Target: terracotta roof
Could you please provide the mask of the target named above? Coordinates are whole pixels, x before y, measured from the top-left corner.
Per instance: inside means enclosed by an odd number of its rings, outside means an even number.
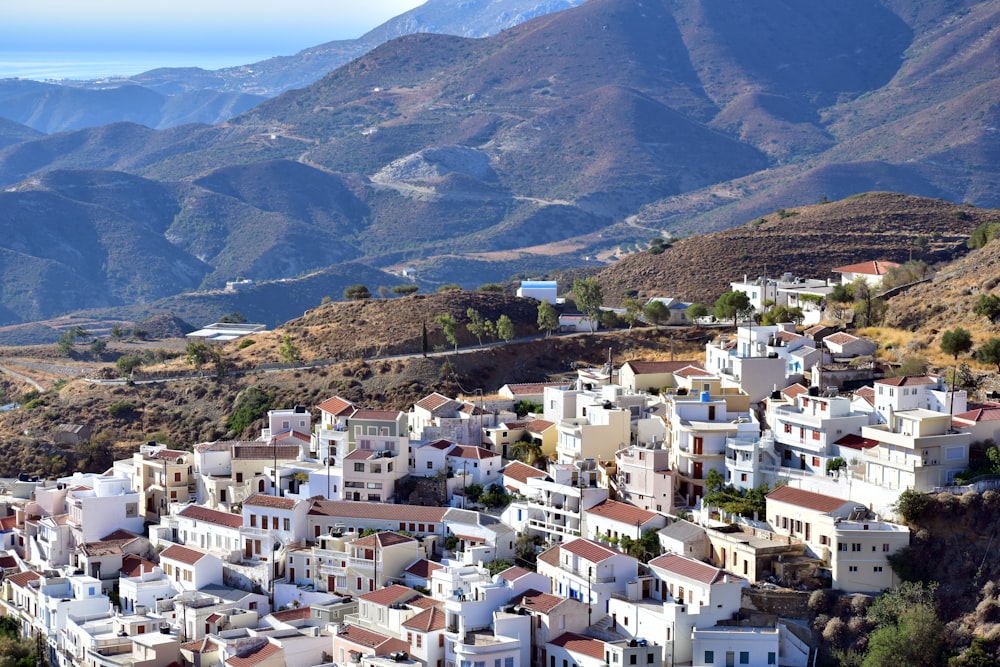
[[[641,361],[635,360],[626,362],[624,366],[630,368],[635,375],[646,374],[650,374],[673,373],[688,366],[697,366],[699,361],[693,360],[667,361]]]
[[[476,415],[485,414],[485,412],[477,406],[471,403],[467,402],[463,402],[459,408],[459,412],[470,415]]]
[[[705,369],[696,365],[689,365],[673,373],[675,376],[687,378],[690,377],[700,377],[712,374]]]
[[[190,454],[190,451],[162,449],[153,454],[152,458],[163,460],[176,460]]]
[[[851,501],[804,490],[785,485],[773,491],[766,496],[766,500],[774,500],[826,513],[835,511]]]
[[[398,584],[394,584],[384,588],[359,596],[359,600],[385,606],[395,603],[403,602],[418,595],[413,589]]]
[[[396,422],[401,413],[397,411],[368,409],[359,409],[350,417],[353,419],[376,421],[389,421]]]
[[[446,625],[446,614],[439,608],[435,606],[424,610],[405,621],[401,626],[421,632],[428,632],[445,629]]]
[[[233,458],[240,460],[272,460],[275,458],[282,461],[287,461],[296,460],[299,456],[301,452],[300,447],[296,445],[271,445],[256,443],[238,443],[233,445]]]
[[[859,338],[845,332],[838,332],[824,338],[824,342],[828,343],[832,343],[836,345],[842,345],[859,340]]]
[[[418,407],[432,412],[436,409],[449,403],[456,402],[452,399],[439,393],[435,392],[423,398],[415,403],[413,407]]]
[[[409,566],[405,571],[407,573],[423,579],[429,579],[434,571],[442,568],[444,566],[424,558],[422,558]]]
[[[441,522],[449,508],[384,504],[378,503],[346,501],[315,500],[309,512],[310,515],[363,519],[394,520],[405,520],[411,522]]]
[[[424,446],[440,450],[448,450],[457,443],[446,439],[440,439],[429,443]]]
[[[936,385],[937,383],[934,379],[925,375],[923,376],[904,376],[880,379],[875,381],[876,384],[892,386],[911,386]]]
[[[502,579],[509,582],[512,582],[526,575],[531,574],[531,572],[518,566],[512,566],[499,573]]]
[[[834,444],[847,447],[852,449],[861,450],[870,448],[878,445],[879,441],[873,439],[865,438],[857,434],[848,434],[837,440],[836,440]]]
[[[608,499],[603,501],[587,510],[586,513],[632,525],[640,524],[644,524],[660,516],[657,513],[642,509],[630,504],[616,501]]]
[[[119,528],[102,537],[100,541],[123,540],[130,540],[135,539],[140,536],[127,530]]]
[[[160,560],[166,559],[178,561],[190,565],[195,564],[207,555],[205,552],[198,551],[181,545],[172,545],[160,553]]]
[[[807,338],[801,334],[794,332],[787,331],[783,330],[779,330],[775,335],[775,336],[785,342],[790,342],[799,340]]]
[[[180,645],[180,649],[194,652],[195,653],[208,653],[218,651],[220,647],[215,641],[208,637],[192,641]]]
[[[862,399],[874,407],[875,392],[874,388],[869,386],[865,386],[854,391],[854,396]]]
[[[298,620],[306,620],[310,618],[312,609],[311,606],[303,606],[298,608],[274,612],[270,615],[278,621],[287,622]]]
[[[538,554],[536,560],[554,566],[559,566],[559,559],[560,547],[556,545]]]
[[[738,581],[742,578],[702,562],[679,554],[669,553],[649,561],[649,565],[672,573],[680,576],[707,584],[714,584],[728,578],[733,581]]]
[[[258,493],[250,497],[243,502],[244,507],[249,506],[262,507],[289,510],[293,509],[298,501],[296,499],[280,497]]]
[[[41,575],[33,571],[25,571],[5,577],[7,581],[14,585],[24,588],[28,586],[30,582],[42,579]]]
[[[268,642],[240,656],[234,656],[227,659],[226,664],[232,667],[252,667],[281,652],[283,652],[283,648],[273,643]]]
[[[344,457],[344,461],[363,461],[374,457],[377,451],[378,450],[356,449]]]
[[[545,387],[568,387],[571,385],[566,382],[552,382],[548,383],[517,383],[504,385],[510,394],[515,397],[522,395],[535,395],[543,393]]]
[[[122,567],[118,570],[121,576],[128,578],[139,576],[144,573],[151,572],[157,565],[150,561],[137,555],[131,554],[126,554],[122,560]]]
[[[178,516],[197,521],[201,521],[231,528],[240,528],[243,524],[243,520],[242,516],[228,512],[213,509],[199,505],[189,505],[178,512]]]
[[[18,560],[9,554],[5,554],[0,556],[0,569],[4,570],[18,567]]]
[[[605,643],[602,641],[574,633],[565,633],[549,642],[551,645],[562,648],[568,651],[582,654],[599,660],[603,660],[605,656]]]
[[[418,595],[406,601],[406,604],[411,607],[417,609],[428,609],[432,607],[443,607],[444,603],[429,597],[422,595]]]
[[[583,538],[577,538],[560,546],[562,550],[568,551],[586,560],[594,563],[598,563],[614,556],[621,555],[621,553],[597,542]]]
[[[548,593],[544,593],[533,589],[531,589],[512,599],[511,604],[518,605],[522,607],[536,611],[540,613],[547,614],[559,604],[567,600],[566,598]]]
[[[356,625],[346,625],[339,631],[338,636],[355,644],[372,648],[379,647],[391,638],[380,633],[369,630]]]
[[[0,530],[6,531],[14,529],[17,525],[16,520],[16,516],[11,515],[6,517],[0,518]]]
[[[536,419],[523,423],[523,427],[529,432],[539,434],[555,426],[554,422],[549,421],[542,419]]]
[[[975,423],[1000,420],[1000,403],[990,402],[982,404],[978,404],[970,410],[963,413],[954,415],[954,419],[966,422]]]
[[[456,445],[446,454],[451,457],[455,457],[465,459],[481,460],[500,457],[499,453],[481,447],[462,445]]]
[[[338,396],[335,396],[319,404],[318,408],[323,411],[336,416],[343,416],[351,414],[356,409],[353,403]]]
[[[300,441],[306,443],[310,443],[311,439],[309,435],[292,430],[273,433],[270,439],[270,444],[275,444],[275,443],[291,439]]]
[[[831,272],[838,273],[853,273],[876,276],[879,275],[884,275],[891,269],[899,266],[899,263],[888,261],[879,261],[875,260],[834,268]]]
[[[215,623],[222,619],[222,615],[218,613],[213,613],[206,618],[206,623]]]
[[[782,394],[789,399],[794,399],[803,394],[808,394],[808,388],[801,384],[796,383],[780,391]]]
[[[351,542],[352,546],[373,547],[378,547],[382,548],[410,542],[417,542],[414,538],[389,531],[371,534],[365,537],[356,539]]]
[[[513,461],[499,471],[505,478],[509,478],[525,484],[529,478],[536,478],[545,477],[546,473],[543,471],[519,461]]]

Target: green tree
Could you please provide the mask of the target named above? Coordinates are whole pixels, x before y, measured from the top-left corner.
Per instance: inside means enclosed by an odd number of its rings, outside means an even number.
[[[478,503],[482,497],[484,492],[483,486],[477,483],[473,483],[466,486],[464,490],[466,500],[471,503]]]
[[[295,364],[301,362],[302,358],[300,349],[295,344],[290,334],[285,334],[282,339],[278,352],[281,359],[284,364],[289,365]]]
[[[515,328],[513,322],[506,314],[502,314],[498,319],[496,325],[497,336],[504,342],[508,342],[515,337]]]
[[[231,323],[235,324],[246,323],[247,319],[238,311],[234,311],[219,319],[219,323]]]
[[[572,289],[576,304],[580,311],[587,316],[591,332],[594,332],[594,323],[598,321],[603,301],[603,295],[601,287],[595,278],[591,277],[589,278],[579,278],[574,281]]]
[[[435,321],[441,328],[446,340],[453,345],[456,352],[458,347],[457,330],[457,323],[455,318],[449,312],[435,317]]]
[[[346,300],[361,300],[370,298],[371,294],[368,287],[362,284],[354,284],[344,289],[343,295]]]
[[[670,315],[669,310],[665,304],[659,300],[652,300],[643,307],[643,315],[645,319],[653,324],[658,328],[664,322],[669,320]]]
[[[101,355],[106,351],[107,347],[107,343],[104,339],[94,338],[91,342],[89,346],[90,351],[95,357],[99,357]]]
[[[476,290],[483,292],[503,292],[503,287],[496,283],[486,283],[479,286]]]
[[[476,337],[480,346],[482,346],[482,338],[485,332],[484,319],[476,309],[469,307],[467,310],[466,314],[469,321],[466,326],[471,335]]]
[[[804,318],[803,310],[798,307],[790,307],[783,305],[778,305],[770,309],[763,314],[760,321],[764,325],[773,325],[785,322],[801,323]]]
[[[705,480],[705,485],[706,497],[719,492],[725,487],[725,480],[723,474],[718,470],[712,467],[707,474]]]
[[[119,341],[125,338],[127,334],[127,330],[118,324],[113,324],[110,330],[110,336],[114,341]]]
[[[543,406],[540,404],[527,399],[523,399],[514,404],[513,408],[519,419],[523,419],[530,413],[538,414],[543,412]]]
[[[991,241],[995,236],[1000,227],[1000,222],[991,221],[980,224],[973,232],[967,242],[969,249],[976,249],[981,248]]]
[[[625,310],[624,319],[631,331],[635,324],[641,320],[643,310],[643,306],[640,300],[634,297],[626,297],[622,303]]]
[[[689,321],[695,322],[700,319],[709,315],[708,309],[705,305],[698,303],[693,303],[686,309],[686,316]]]
[[[381,299],[387,298],[389,293],[389,288],[383,285],[378,287],[377,291]]]
[[[716,319],[721,321],[732,320],[735,327],[741,317],[745,318],[752,312],[752,308],[749,298],[745,292],[739,291],[729,291],[722,294],[716,301],[714,305],[714,315]]]
[[[443,293],[453,291],[461,291],[461,286],[457,284],[453,283],[447,283],[449,284],[444,284],[438,287],[436,291],[439,293]]]
[[[541,445],[533,441],[523,440],[519,440],[508,447],[508,454],[509,458],[520,461],[528,465],[544,469],[548,459],[542,450]]]
[[[422,356],[426,357],[428,352],[428,335],[427,330],[426,321],[422,321],[421,338],[421,350]]]
[[[989,321],[994,322],[1000,313],[1000,298],[993,294],[981,294],[978,299],[974,310],[975,314],[979,316],[986,317]]]
[[[238,436],[243,434],[255,421],[265,415],[271,407],[274,396],[273,392],[267,392],[255,386],[251,386],[237,394],[232,411],[226,421],[227,428]]]
[[[142,365],[143,361],[140,357],[132,355],[124,355],[116,361],[116,367],[121,377],[128,377],[137,369]]]
[[[212,355],[211,350],[207,344],[203,342],[192,341],[187,344],[186,351],[185,361],[194,366],[196,370],[201,371],[202,367],[211,360]]]
[[[948,667],[995,667],[997,663],[996,658],[990,653],[989,644],[983,639],[978,637],[973,639],[972,644],[960,656],[949,659]]]
[[[852,292],[854,296],[854,310],[857,326],[875,326],[880,322],[885,313],[886,307],[884,300],[877,297],[875,290],[863,277],[858,277],[852,284]]]
[[[941,664],[944,626],[931,604],[916,604],[905,609],[899,616],[897,623],[884,625],[871,634],[868,641],[868,649],[862,667],[896,667],[900,665],[906,665],[910,667],[936,667]]]
[[[66,329],[60,336],[57,342],[58,349],[64,354],[70,354],[76,341],[76,337],[72,329]]]
[[[491,320],[486,320],[484,323],[484,332],[489,340],[497,340],[497,323]]]
[[[940,345],[941,350],[947,354],[952,355],[956,362],[959,355],[970,351],[973,346],[973,340],[969,331],[961,327],[957,327],[943,333]]]
[[[558,329],[559,323],[559,318],[558,313],[553,305],[548,302],[548,300],[543,300],[538,304],[537,322],[539,330],[544,331],[547,338],[554,330]]]
[[[1000,338],[994,337],[985,342],[978,351],[977,355],[977,359],[983,363],[996,365],[1000,374]]]
[[[407,295],[416,293],[419,289],[419,286],[412,284],[400,284],[402,285],[397,285],[391,288],[391,293],[401,295]]]

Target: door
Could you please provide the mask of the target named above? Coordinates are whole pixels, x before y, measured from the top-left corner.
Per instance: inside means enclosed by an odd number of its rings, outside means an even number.
[[[732,651],[726,651],[726,667],[735,667],[735,653]]]
[[[693,466],[692,477],[695,479],[703,479],[703,462],[697,461],[693,462]]]
[[[703,437],[693,437],[693,453],[696,455],[703,455]]]

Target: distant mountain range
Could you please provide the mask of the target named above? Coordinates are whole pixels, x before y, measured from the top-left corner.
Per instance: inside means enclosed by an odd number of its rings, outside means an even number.
[[[999,4],[965,1],[846,0],[838,3],[591,0],[580,6],[536,18],[485,39],[416,33],[388,41],[303,89],[290,90],[218,125],[190,124],[157,131],[128,122],[39,137],[23,125],[0,123],[0,215],[12,231],[0,238],[0,323],[39,319],[74,308],[174,309],[199,300],[224,314],[238,298],[253,303],[271,322],[285,320],[355,282],[392,286],[403,268],[414,268],[425,290],[447,281],[472,285],[567,267],[603,266],[607,257],[643,248],[653,236],[681,236],[732,227],[785,208],[872,190],[893,190],[990,208],[1000,203]],[[184,296],[186,292],[216,289],[238,276],[270,283],[236,297],[217,292]],[[876,250],[857,248],[859,261]]]

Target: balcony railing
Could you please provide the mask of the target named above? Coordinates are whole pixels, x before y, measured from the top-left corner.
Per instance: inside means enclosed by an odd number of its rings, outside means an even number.
[[[613,583],[616,581],[616,577],[612,576],[604,576],[604,577],[592,575],[588,577],[587,571],[580,571],[580,569],[574,568],[560,562],[559,568],[563,570],[583,579],[588,580],[592,583]]]

